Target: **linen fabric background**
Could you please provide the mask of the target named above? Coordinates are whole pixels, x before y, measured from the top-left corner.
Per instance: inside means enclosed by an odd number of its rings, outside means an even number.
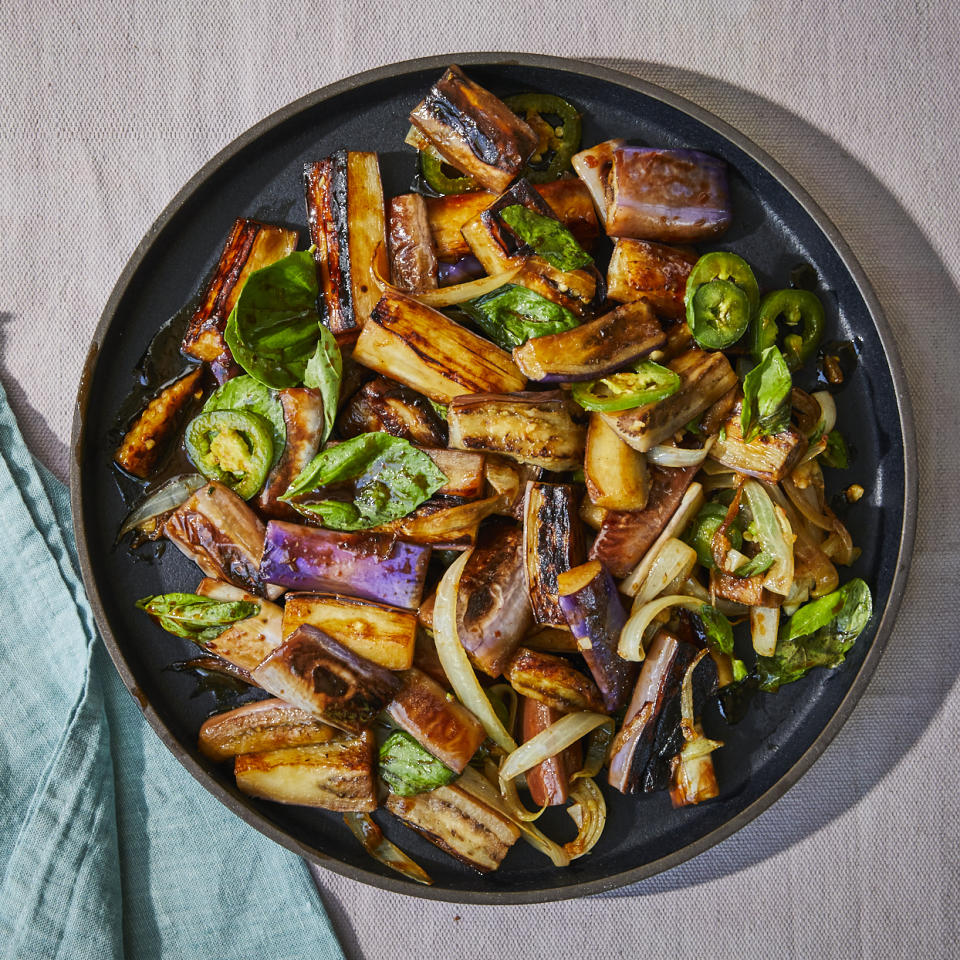
[[[530,51],[596,60],[672,89],[729,121],[785,166],[834,220],[867,272],[895,331],[909,379],[920,446],[921,510],[912,574],[896,629],[874,679],[844,729],[802,781],[756,821],[697,859],[618,894],[541,906],[492,908],[433,903],[385,893],[318,870],[323,894],[350,957],[633,957],[946,957],[959,955],[960,817],[956,745],[960,740],[958,445],[960,230],[957,153],[960,125],[960,6],[947,0],[909,4],[748,2],[675,4],[463,2],[256,2],[141,4],[100,0],[68,4],[37,1],[0,8],[0,375],[33,452],[65,477],[75,390],[92,331],[124,261],[170,198],[205,161],[250,125],[298,96],[360,70],[409,57],[474,50]],[[251,829],[237,819],[238,839]]]

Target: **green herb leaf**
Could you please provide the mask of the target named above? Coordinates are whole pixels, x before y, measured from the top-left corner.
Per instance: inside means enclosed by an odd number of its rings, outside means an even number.
[[[734,650],[734,639],[732,626],[728,618],[719,611],[708,604],[704,604],[698,612],[706,633],[707,643],[718,651],[732,657]]]
[[[522,286],[508,284],[482,297],[462,303],[460,307],[495,344],[508,351],[525,343],[528,339],[569,330],[579,325],[579,320],[571,311]]]
[[[320,390],[323,406],[324,428],[321,443],[325,442],[332,430],[336,416],[342,375],[342,359],[340,351],[333,336],[328,329],[321,324],[319,328],[319,340],[314,353],[306,365],[303,380],[305,386]]]
[[[761,550],[756,556],[741,565],[734,570],[734,575],[743,578],[751,577],[765,572],[772,566],[775,561],[775,556],[771,553]]]
[[[432,408],[440,419],[446,421],[448,412],[448,406],[435,401],[429,398],[427,398]]]
[[[744,395],[741,414],[741,431],[747,443],[759,436],[774,434],[784,429],[790,422],[792,378],[786,363],[779,349],[775,345],[763,350],[760,361],[745,377],[743,383]]]
[[[313,255],[308,251],[294,253],[249,275],[227,323],[224,338],[235,359],[246,372],[263,384],[276,389],[295,386],[302,383],[308,362],[315,352],[320,333],[320,319],[317,307],[318,283]]]
[[[362,434],[320,452],[296,478],[281,498],[305,515],[318,516],[327,528],[340,530],[358,530],[376,526],[407,515],[449,481],[430,458],[407,441],[382,432]],[[324,499],[323,495],[332,484],[351,493],[351,500]]]
[[[396,731],[388,737],[381,747],[379,753],[379,775],[393,793],[402,796],[410,796],[436,789],[453,781],[458,775],[429,753],[409,734],[403,731]]]
[[[815,666],[835,667],[842,663],[846,654],[868,623],[872,615],[872,596],[868,586],[862,579],[854,579],[832,593],[806,604],[797,610],[782,628],[773,657],[757,657],[757,671],[761,689],[775,691],[782,685],[799,679]]]
[[[849,455],[847,446],[843,437],[838,430],[834,429],[826,436],[826,447],[819,457],[823,464],[836,469],[849,469]]]
[[[136,602],[136,606],[146,612],[167,632],[203,645],[216,639],[230,624],[256,615],[260,609],[260,604],[252,601],[224,601],[189,593],[169,593],[162,595],[148,596]]]
[[[570,271],[591,265],[593,261],[591,256],[585,252],[565,225],[556,219],[539,213],[519,204],[515,204],[506,207],[500,211],[499,216],[520,240],[526,244],[558,270]]]
[[[247,374],[243,374],[227,381],[222,385],[208,398],[203,408],[204,413],[215,410],[245,410],[250,411],[264,418],[270,425],[274,448],[271,466],[276,464],[283,452],[286,440],[286,427],[281,403],[267,386]]]

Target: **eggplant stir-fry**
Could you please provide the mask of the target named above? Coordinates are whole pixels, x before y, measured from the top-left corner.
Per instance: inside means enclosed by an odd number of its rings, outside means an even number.
[[[749,264],[734,252],[712,249],[733,219],[726,163],[705,153],[608,141],[582,149],[578,109],[556,96],[532,91],[501,100],[451,66],[410,112],[413,192],[385,198],[377,154],[343,149],[304,166],[307,232],[238,219],[182,341],[186,369],[153,396],[123,437],[115,463],[147,486],[120,535],[168,540],[197,564],[202,579],[182,592],[142,598],[137,605],[166,631],[202,647],[204,666],[246,683],[261,698],[209,718],[199,732],[200,749],[215,762],[232,763],[238,788],[256,798],[339,811],[372,856],[416,881],[431,882],[369,816],[380,808],[470,867],[491,872],[521,837],[560,867],[589,852],[602,836],[607,809],[601,785],[629,794],[666,790],[676,808],[708,801],[721,793],[713,762],[723,704],[775,691],[817,667],[837,667],[872,616],[870,588],[838,574],[859,555],[844,524],[827,502],[823,470],[849,467],[833,394],[852,368],[824,338],[824,309],[816,291],[797,286],[763,292]],[[535,822],[551,806],[565,807],[573,821],[566,838],[549,837]],[[178,448],[193,467],[172,475]]]

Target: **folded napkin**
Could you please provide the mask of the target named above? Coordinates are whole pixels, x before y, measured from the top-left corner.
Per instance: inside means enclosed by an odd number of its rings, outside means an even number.
[[[0,541],[6,555],[0,593],[0,957],[28,960],[105,958],[211,960],[324,960],[343,956],[304,863],[248,826],[207,793],[176,761],[142,717],[111,664],[97,633],[78,573],[65,488],[28,454],[0,387]]]

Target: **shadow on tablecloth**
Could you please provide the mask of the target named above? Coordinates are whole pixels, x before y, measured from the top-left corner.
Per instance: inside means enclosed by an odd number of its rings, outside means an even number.
[[[781,162],[834,221],[864,267],[896,335],[910,388],[919,443],[920,511],[911,577],[896,626],[869,688],[833,744],[793,788],[755,821],[702,855],[654,878],[599,896],[608,897],[643,896],[692,886],[726,876],[775,856],[836,819],[848,814],[875,789],[882,790],[884,777],[917,742],[939,712],[960,670],[960,646],[954,634],[960,608],[957,597],[960,518],[956,443],[960,433],[956,396],[960,394],[960,373],[956,361],[956,318],[960,297],[947,270],[920,227],[872,174],[830,137],[787,110],[755,94],[710,77],[670,66],[631,61],[594,59],[599,63],[648,80],[686,97],[723,118]],[[910,810],[912,794],[903,796],[903,810]],[[918,171],[903,171],[905,179]]]

